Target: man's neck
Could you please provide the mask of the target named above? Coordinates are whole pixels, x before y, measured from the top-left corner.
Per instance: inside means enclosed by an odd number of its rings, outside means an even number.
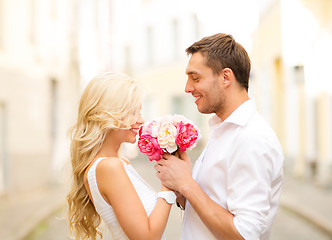
[[[245,91],[238,92],[237,94],[228,94],[230,95],[226,98],[223,110],[223,112],[215,114],[223,121],[229,117],[239,106],[248,100],[249,100],[249,97],[247,91],[243,90]]]

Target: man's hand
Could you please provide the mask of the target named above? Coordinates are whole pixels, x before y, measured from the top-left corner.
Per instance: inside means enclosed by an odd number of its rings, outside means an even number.
[[[179,152],[179,157],[172,155],[167,153],[163,154],[162,159],[158,161],[154,167],[157,172],[156,175],[164,185],[174,190],[181,192],[181,187],[186,185],[191,181],[193,181],[192,176],[191,167],[191,163],[190,159],[185,152]]]

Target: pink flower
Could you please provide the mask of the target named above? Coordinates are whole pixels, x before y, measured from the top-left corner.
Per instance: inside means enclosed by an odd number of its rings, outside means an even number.
[[[161,160],[161,156],[164,152],[160,147],[156,138],[152,137],[151,134],[145,133],[141,135],[138,141],[138,146],[141,152],[146,154],[148,157],[150,161],[156,160],[157,161]]]
[[[138,134],[140,138],[143,132],[143,126],[142,124],[139,128],[139,131]]]
[[[157,121],[154,120],[150,122],[145,125],[144,126],[143,132],[144,130],[144,132],[149,134],[153,137],[157,137],[159,133],[160,125],[161,124]]]
[[[180,151],[186,151],[188,148],[189,150],[194,147],[195,147],[199,134],[197,130],[192,124],[188,123],[183,123],[182,120],[179,124],[178,122],[177,128],[178,134],[176,139],[176,143],[179,147]]]

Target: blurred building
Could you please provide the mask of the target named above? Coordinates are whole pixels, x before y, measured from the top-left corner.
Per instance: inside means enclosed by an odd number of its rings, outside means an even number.
[[[261,11],[258,28],[254,35],[253,46],[251,55],[253,63],[252,82],[255,97],[263,114],[270,122],[277,133],[282,144],[286,157],[286,169],[297,176],[312,179],[324,186],[332,184],[332,80],[330,68],[332,60],[332,2],[324,0],[271,0],[265,2],[267,3]]]
[[[27,1],[9,0],[0,0],[0,196],[7,194],[19,193],[51,185],[57,182],[64,161],[68,160],[69,152],[69,145],[67,131],[73,122],[77,109],[78,98],[81,87],[81,79],[90,78],[107,65],[106,57],[109,31],[109,1],[45,0],[31,0]]]
[[[0,194],[9,194],[27,191],[51,184],[54,180],[54,169],[58,160],[65,157],[66,143],[66,130],[68,123],[72,118],[73,105],[76,99],[79,82],[77,50],[77,36],[72,23],[76,18],[68,12],[76,12],[72,1],[29,1],[1,0],[0,5],[0,121]]]

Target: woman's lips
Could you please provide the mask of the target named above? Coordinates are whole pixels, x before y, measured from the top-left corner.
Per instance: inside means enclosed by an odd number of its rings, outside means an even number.
[[[139,129],[137,128],[131,128],[130,130],[137,135]]]

